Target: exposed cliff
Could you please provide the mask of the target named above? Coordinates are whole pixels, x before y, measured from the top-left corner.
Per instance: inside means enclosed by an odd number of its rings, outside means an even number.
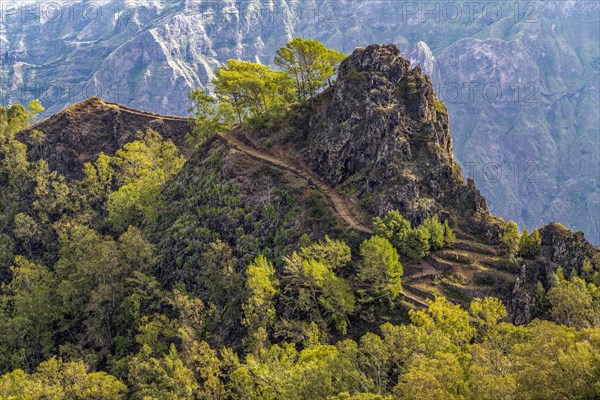
[[[498,221],[489,215],[485,199],[479,193],[473,181],[465,182],[453,157],[452,142],[446,108],[436,97],[430,81],[420,68],[411,68],[395,45],[373,45],[363,49],[358,49],[340,65],[337,83],[313,101],[295,110],[289,123],[273,135],[276,143],[301,156],[304,162],[321,177],[344,192],[356,198],[371,216],[380,215],[392,209],[398,209],[414,223],[419,223],[428,215],[438,214],[450,219],[454,224],[486,241],[494,242],[498,235]],[[270,133],[260,132],[240,132],[241,135],[265,138]]]
[[[536,296],[536,289],[539,281],[546,291],[552,286],[552,276],[560,266],[565,276],[569,277],[574,272],[579,276],[585,276],[583,267],[587,262],[594,272],[600,270],[600,249],[587,241],[582,232],[574,232],[559,223],[552,223],[540,229],[542,244],[541,254],[532,262],[523,262],[518,273],[517,279],[510,296],[509,307],[512,322],[518,324],[530,322],[534,317],[545,317],[540,314],[539,300]]]

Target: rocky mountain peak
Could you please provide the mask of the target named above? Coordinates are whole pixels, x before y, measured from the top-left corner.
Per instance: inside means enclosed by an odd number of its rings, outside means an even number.
[[[323,179],[344,192],[352,194],[370,215],[379,215],[395,208],[416,224],[427,216],[436,214],[464,224],[466,229],[493,241],[497,239],[497,227],[488,212],[486,203],[473,182],[465,182],[453,157],[452,142],[446,108],[436,97],[430,79],[423,74],[420,67],[411,68],[410,62],[401,56],[400,51],[395,45],[372,45],[354,51],[340,66],[336,83],[308,104],[297,108],[291,123],[285,124],[275,136],[285,138],[281,143],[294,148],[289,151],[302,156],[304,162]],[[256,132],[245,132],[246,137],[256,136]]]
[[[364,48],[357,49],[341,65],[339,70],[340,78],[353,71],[387,74],[388,80],[401,79],[411,65],[404,59],[403,59],[397,46],[392,44],[382,45],[375,44]]]

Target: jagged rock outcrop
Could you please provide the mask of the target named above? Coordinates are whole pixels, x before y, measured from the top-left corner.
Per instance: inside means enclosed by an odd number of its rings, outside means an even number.
[[[489,215],[486,203],[473,182],[465,182],[454,159],[447,112],[444,106],[436,97],[430,81],[419,67],[411,68],[409,61],[403,58],[395,45],[373,45],[356,51],[340,65],[337,83],[299,113],[293,124],[295,129],[287,132],[288,139],[297,141],[296,151],[301,153],[305,162],[322,177],[331,183],[356,196],[371,215],[379,215],[396,208],[417,224],[428,215],[439,214],[487,241],[495,241],[498,233],[496,221]]]
[[[410,64],[414,66],[418,65],[421,66],[423,73],[431,77],[436,72],[435,58],[431,50],[425,42],[420,41],[406,54],[406,58],[412,63]]]
[[[552,286],[552,276],[561,266],[566,277],[570,276],[574,269],[579,276],[583,276],[583,267],[586,262],[590,264],[593,271],[600,271],[600,249],[587,241],[582,232],[574,232],[559,223],[552,223],[539,229],[542,243],[541,253],[534,261],[524,261],[519,270],[517,278],[508,303],[511,321],[517,324],[527,323],[539,315],[539,310],[536,306],[536,290],[538,282],[542,284],[546,291]]]

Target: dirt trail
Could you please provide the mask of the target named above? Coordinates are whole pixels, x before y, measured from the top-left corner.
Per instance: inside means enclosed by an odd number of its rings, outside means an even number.
[[[325,195],[333,205],[336,212],[343,221],[353,229],[366,234],[371,234],[374,232],[367,226],[360,221],[363,219],[360,213],[352,203],[329,185],[321,180],[315,173],[297,163],[292,162],[279,155],[277,156],[263,152],[241,141],[227,132],[218,133],[218,137],[234,148],[248,155],[289,171],[302,178],[315,188]],[[172,116],[164,116],[152,113],[137,110],[117,104],[111,103],[106,103],[111,106],[122,111],[145,116],[153,117],[159,119],[177,121],[187,120],[188,118]],[[409,285],[404,287],[402,294],[409,300],[418,306],[428,308],[427,302],[421,297],[413,293]],[[407,283],[413,280],[436,275],[437,271],[429,264],[427,268],[411,276],[407,277]]]
[[[217,135],[230,145],[243,152],[253,157],[290,171],[306,180],[310,184],[324,194],[332,203],[337,213],[351,228],[364,233],[372,234],[372,230],[360,221],[359,213],[351,203],[330,186],[317,177],[313,172],[295,165],[290,162],[261,151],[242,142],[228,133],[223,132]],[[173,116],[165,116],[149,112],[134,109],[115,103],[104,103],[111,107],[128,113],[165,120],[178,121],[190,120],[188,118]]]
[[[333,188],[324,182],[311,171],[297,166],[288,161],[261,151],[242,142],[228,133],[219,133],[219,137],[235,148],[251,156],[287,170],[302,178],[326,196],[330,200],[334,207],[336,212],[351,228],[364,233],[371,234],[373,233],[371,229],[361,222],[360,214],[353,205]]]
[[[402,294],[405,297],[410,300],[417,305],[422,307],[424,308],[428,308],[429,306],[425,299],[419,296],[418,296],[406,289],[406,287],[403,287]]]
[[[190,121],[190,118],[175,116],[169,116],[157,114],[151,112],[143,111],[127,107],[120,104],[114,103],[104,102],[105,104],[114,109],[125,112],[131,114],[149,117],[162,120],[177,121]]]

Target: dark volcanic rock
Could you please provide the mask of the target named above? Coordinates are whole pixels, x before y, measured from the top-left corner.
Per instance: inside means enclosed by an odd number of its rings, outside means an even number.
[[[398,209],[416,224],[429,214],[439,214],[452,219],[455,224],[487,241],[494,241],[497,237],[497,222],[489,215],[485,200],[476,188],[474,182],[465,182],[454,159],[447,112],[444,105],[437,99],[428,77],[423,75],[419,66],[413,69],[395,45],[373,45],[356,51],[340,65],[337,83],[314,102],[306,117],[296,125],[299,130],[289,134],[305,138],[301,150],[305,162],[323,178],[346,191],[355,193],[370,214],[379,215],[391,209]]]
[[[521,267],[508,304],[509,313],[512,321],[517,324],[527,323],[540,314],[536,307],[536,301],[535,294],[537,285],[539,281],[547,291],[552,285],[552,275],[562,266],[565,276],[570,276],[573,269],[582,277],[582,267],[587,260],[595,271],[600,270],[600,249],[587,241],[582,232],[573,232],[559,223],[552,223],[540,229],[542,244],[541,254],[533,261],[523,262]]]

